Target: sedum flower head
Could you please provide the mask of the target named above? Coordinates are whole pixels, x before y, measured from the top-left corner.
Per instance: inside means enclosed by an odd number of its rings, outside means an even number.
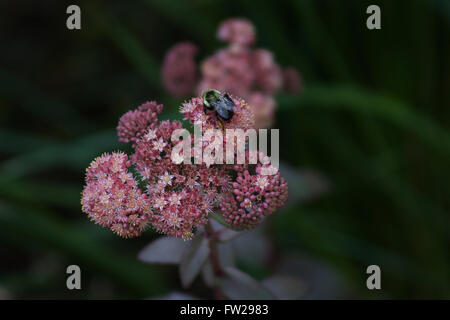
[[[291,93],[298,93],[301,88],[301,79],[297,71],[292,67],[282,70],[275,60],[271,52],[264,49],[255,49],[251,46],[255,43],[255,28],[249,20],[242,18],[234,18],[226,20],[220,24],[217,33],[218,38],[228,43],[227,47],[220,49],[200,63],[200,77],[197,77],[194,56],[197,52],[196,46],[185,42],[176,45],[167,51],[162,70],[164,84],[167,91],[176,96],[181,97],[194,93],[200,94],[206,90],[213,88],[251,101],[253,95],[257,94],[265,96],[264,103],[251,103],[252,111],[256,114],[255,121],[256,128],[264,128],[271,125],[274,121],[276,104],[272,96],[281,90]],[[265,110],[257,110],[261,108]]]
[[[129,111],[122,116],[119,121],[117,128],[117,132],[120,142],[128,143],[130,142],[134,143],[146,134],[157,125],[158,117],[162,110],[162,105],[158,104],[154,101],[150,101],[152,102],[147,102],[138,107],[137,109]]]
[[[120,152],[105,154],[93,160],[86,172],[86,185],[82,193],[82,209],[96,223],[111,230],[120,236],[128,238],[138,236],[150,225],[159,232],[171,236],[191,239],[197,230],[206,223],[211,212],[221,214],[230,225],[236,228],[251,228],[259,224],[264,217],[283,205],[287,197],[287,184],[279,175],[265,176],[260,173],[262,165],[222,165],[206,162],[199,164],[185,164],[181,155],[174,158],[182,161],[174,161],[172,152],[179,141],[172,141],[171,137],[175,130],[183,128],[180,121],[158,121],[158,115],[163,107],[155,102],[148,102],[122,116],[117,129],[119,140],[132,143],[133,153],[129,156]],[[233,117],[228,121],[220,121],[214,111],[205,110],[202,97],[195,97],[181,105],[181,112],[189,123],[202,125],[205,129],[212,128],[218,129],[221,123],[223,129],[233,128],[248,129],[254,127],[254,117],[250,106],[242,99],[232,97],[235,104]],[[195,155],[196,147],[192,146],[191,155]],[[209,144],[205,143],[201,145],[203,149]]]
[[[201,65],[201,71],[202,77],[197,90],[198,94],[209,88],[215,88],[221,91],[229,92],[241,97],[246,97],[247,95],[252,89],[255,79],[255,75],[252,64],[250,63],[251,55],[251,51],[248,49],[236,51],[229,48],[222,49],[212,56],[205,59]]]
[[[194,44],[187,42],[182,42],[169,49],[164,59],[162,69],[162,78],[164,85],[168,92],[177,97],[183,97],[188,95],[194,91],[197,80],[197,66],[194,58],[198,50]]]
[[[235,228],[242,229],[250,229],[258,225],[264,217],[269,215],[285,204],[288,194],[288,186],[284,178],[281,178],[279,173],[271,176],[261,175],[260,170],[261,166],[257,166],[255,174],[251,174],[247,169],[238,173],[236,180],[232,184],[232,192],[225,195],[223,200],[220,205],[221,213],[227,223]]]
[[[82,194],[82,210],[96,223],[102,226],[110,229],[115,233],[125,238],[139,236],[149,223],[149,209],[146,195],[141,192],[132,174],[128,172],[128,155],[119,152],[118,153],[104,154],[91,162],[86,174],[86,185]]]

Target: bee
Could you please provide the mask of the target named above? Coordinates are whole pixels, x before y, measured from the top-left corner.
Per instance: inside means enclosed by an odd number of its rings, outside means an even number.
[[[212,89],[204,91],[202,96],[203,98],[203,102],[205,109],[211,110],[215,110],[217,116],[219,120],[219,125],[223,126],[220,120],[227,121],[231,120],[234,114],[234,110],[235,104],[232,99],[228,93],[221,93],[220,91]]]

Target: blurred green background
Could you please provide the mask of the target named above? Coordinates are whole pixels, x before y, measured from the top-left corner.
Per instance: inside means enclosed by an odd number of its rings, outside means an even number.
[[[161,86],[160,67],[165,51],[178,41],[190,40],[200,47],[199,61],[224,45],[215,39],[216,28],[225,17],[246,17],[254,23],[257,31],[257,46],[271,50],[279,64],[295,66],[302,74],[305,84],[303,94],[296,96],[277,95],[278,104],[276,128],[281,128],[281,159],[298,170],[312,170],[326,177],[329,187],[326,193],[288,206],[268,219],[267,224],[272,263],[242,262],[241,267],[258,279],[270,274],[287,255],[309,264],[309,271],[296,269],[308,288],[316,292],[304,298],[450,298],[450,234],[449,229],[450,179],[450,0],[381,1],[311,1],[210,1],[204,0],[182,1],[155,0],[129,1],[5,1],[0,4],[0,298],[145,298],[180,289],[176,267],[150,266],[137,261],[137,252],[158,235],[149,231],[138,239],[124,240],[90,222],[80,208],[80,193],[83,186],[85,169],[94,157],[104,152],[128,148],[116,140],[115,127],[121,114],[145,101],[154,99],[165,104],[164,119],[175,119],[180,101],[169,96]],[[66,290],[66,266],[77,263],[82,269],[82,291]],[[69,4],[79,4],[82,12],[82,30],[70,32],[66,27],[66,9]],[[382,290],[373,292],[366,289],[366,267],[372,264],[380,265],[382,272]],[[371,3],[381,6],[382,30],[371,31],[366,28],[366,9]],[[192,290],[209,297],[199,280]],[[295,186],[307,196],[309,185],[301,182]]]

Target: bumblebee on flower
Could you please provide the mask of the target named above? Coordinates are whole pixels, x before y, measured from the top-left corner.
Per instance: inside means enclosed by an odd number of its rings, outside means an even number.
[[[120,152],[104,154],[93,161],[87,170],[86,183],[81,199],[83,211],[96,223],[125,238],[138,236],[149,226],[166,235],[187,239],[191,239],[199,229],[207,223],[212,212],[222,217],[229,226],[236,229],[248,229],[257,226],[263,218],[285,204],[287,197],[287,183],[278,173],[266,177],[262,170],[270,165],[261,163],[254,165],[245,164],[221,165],[209,161],[193,164],[173,160],[185,159],[181,153],[174,151],[182,140],[173,138],[175,132],[183,128],[179,121],[157,121],[163,107],[155,102],[147,102],[136,109],[128,112],[121,117],[116,131],[121,142],[132,143],[133,153],[129,156]],[[195,97],[184,103],[180,111],[191,125],[196,123],[210,129],[251,129],[254,125],[254,118],[249,105],[243,100],[213,89],[200,97]],[[255,153],[247,150],[244,155],[247,159]],[[210,145],[206,142],[201,145],[202,152]],[[189,151],[193,154],[193,148],[189,145]]]

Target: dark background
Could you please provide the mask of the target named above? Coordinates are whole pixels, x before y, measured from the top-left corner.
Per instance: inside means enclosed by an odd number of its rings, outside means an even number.
[[[270,263],[258,260],[240,261],[240,267],[259,280],[283,263],[299,274],[309,293],[304,298],[450,298],[449,214],[450,142],[450,0],[381,1],[208,1],[204,0],[184,1],[151,0],[133,1],[6,1],[0,4],[0,298],[145,298],[181,289],[175,267],[151,266],[138,262],[136,255],[156,234],[150,231],[138,239],[124,240],[90,222],[80,208],[80,193],[83,186],[85,169],[94,157],[104,152],[128,148],[116,141],[115,127],[121,114],[145,101],[154,99],[166,105],[163,118],[175,119],[180,101],[169,96],[161,86],[160,67],[165,51],[178,41],[190,40],[200,47],[199,61],[224,45],[214,38],[221,20],[232,17],[246,17],[254,23],[257,31],[257,46],[271,50],[280,64],[295,66],[302,74],[305,84],[303,94],[296,96],[277,95],[278,104],[276,128],[281,128],[281,159],[298,170],[318,173],[325,178],[329,187],[327,193],[297,201],[267,219],[265,240],[273,253]],[[77,263],[82,269],[82,291],[66,290],[66,266]],[[66,9],[69,4],[79,4],[82,14],[82,30],[72,32],[66,28]],[[366,266],[378,264],[382,271],[382,290],[374,292],[366,289]],[[369,31],[366,27],[366,9],[371,3],[381,6],[382,30]],[[206,298],[210,294],[198,280],[191,291]],[[309,186],[307,181],[301,185],[306,196]]]

